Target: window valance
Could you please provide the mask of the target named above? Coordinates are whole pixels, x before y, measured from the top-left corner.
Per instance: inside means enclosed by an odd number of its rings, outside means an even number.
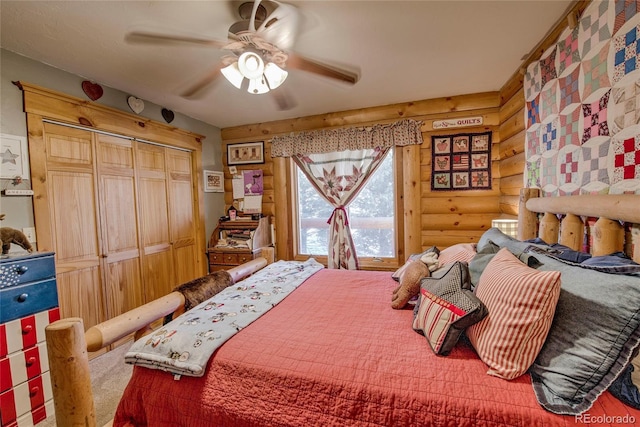
[[[301,154],[317,154],[350,150],[356,150],[378,148],[387,148],[393,146],[401,146],[419,144],[423,142],[421,127],[423,122],[410,119],[406,119],[390,124],[379,124],[367,127],[355,127],[312,131],[295,133],[287,136],[275,136],[272,140],[271,157],[288,157]]]

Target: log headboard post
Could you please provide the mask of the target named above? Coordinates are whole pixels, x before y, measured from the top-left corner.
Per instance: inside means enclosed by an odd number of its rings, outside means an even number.
[[[88,355],[82,318],[64,318],[46,326],[45,331],[50,369],[51,381],[54,391],[54,404],[57,426],[73,426],[96,427],[96,416],[93,399]],[[72,393],[57,393],[58,390],[72,390]]]
[[[539,197],[539,190],[532,188],[522,188],[520,191],[518,213],[518,220],[519,224],[518,231],[518,239],[523,240],[534,239],[537,235],[537,213],[530,211],[526,208],[526,204],[529,199]]]

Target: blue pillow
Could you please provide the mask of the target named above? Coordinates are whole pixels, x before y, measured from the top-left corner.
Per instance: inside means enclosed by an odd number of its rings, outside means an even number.
[[[590,256],[579,262],[572,260],[575,256],[569,255],[564,256],[551,247],[539,246],[532,245],[524,250],[527,252],[533,252],[543,254],[566,264],[610,274],[618,274],[640,276],[640,265],[621,252],[617,252],[609,255],[601,256]],[[581,254],[580,252],[572,251],[576,254]]]
[[[545,408],[554,413],[576,415],[588,410],[600,394],[610,387],[626,368],[634,350],[640,345],[640,279],[634,276],[609,274],[571,265],[567,262],[558,260],[540,253],[539,258],[543,265],[538,269],[560,271],[562,279],[561,291],[552,325],[544,345],[534,363],[529,370],[537,400]]]
[[[612,384],[609,388],[610,393],[615,397],[624,403],[636,409],[640,409],[640,393],[631,378],[634,367],[630,362],[625,369]]]

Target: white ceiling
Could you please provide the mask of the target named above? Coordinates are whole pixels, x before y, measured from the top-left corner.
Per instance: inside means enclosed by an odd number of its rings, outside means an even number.
[[[135,29],[226,40],[228,27],[239,19],[236,7],[242,2],[214,1],[19,1],[0,0],[1,47],[106,86],[111,87],[221,128],[439,97],[498,90],[522,64],[522,58],[541,40],[570,4],[569,0],[526,1],[522,0],[487,1],[483,0],[453,1],[291,1],[301,12],[301,27],[293,50],[303,56],[328,63],[359,68],[361,77],[356,85],[350,86],[294,69],[283,85],[296,98],[297,106],[289,111],[279,111],[270,96],[249,94],[220,79],[203,98],[196,100],[181,98],[180,92],[203,77],[224,53],[213,47],[135,45],[124,43],[124,34]]]

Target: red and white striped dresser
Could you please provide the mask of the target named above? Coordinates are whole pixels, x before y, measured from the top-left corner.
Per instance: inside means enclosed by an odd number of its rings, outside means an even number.
[[[17,256],[9,255],[0,260],[0,426],[32,426],[54,414],[54,410],[45,337],[45,327],[50,323],[59,319],[59,313],[55,274],[54,254],[50,252]]]

